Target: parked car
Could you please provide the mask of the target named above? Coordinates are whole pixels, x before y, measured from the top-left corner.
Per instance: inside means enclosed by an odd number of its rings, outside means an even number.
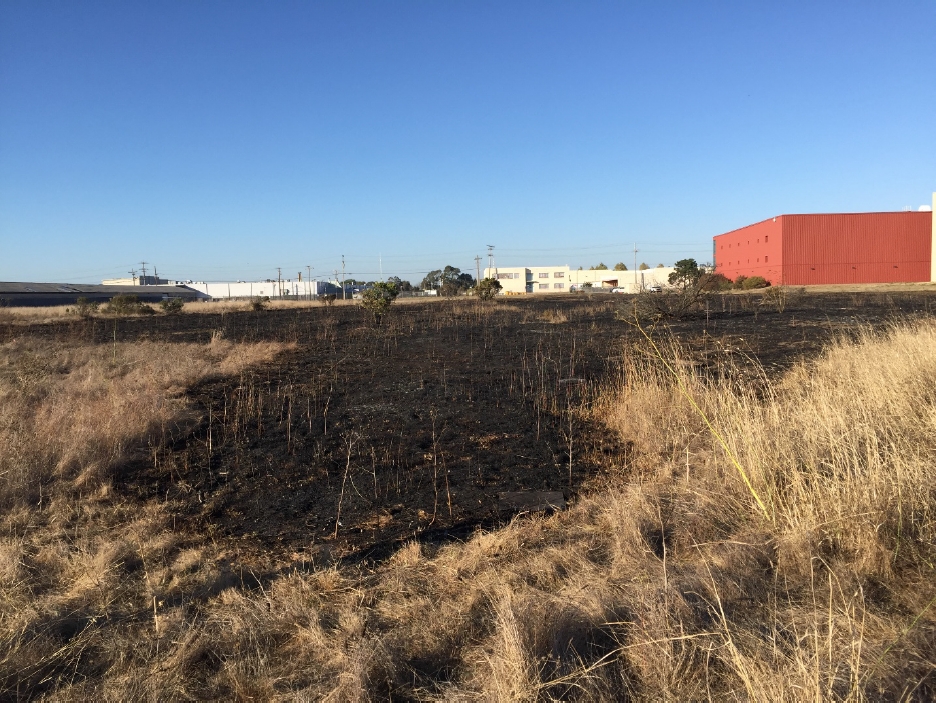
[[[616,287],[611,289],[611,293],[617,293],[622,294],[626,293],[625,288]]]
[[[662,291],[662,287],[658,285],[649,286],[648,291],[652,293],[661,293]]]

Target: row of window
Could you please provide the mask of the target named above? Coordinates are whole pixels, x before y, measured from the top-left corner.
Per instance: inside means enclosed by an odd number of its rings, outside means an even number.
[[[734,262],[730,262],[730,261],[725,265],[728,266],[737,265],[741,265],[741,261]],[[768,263],[768,256],[764,256],[764,263]],[[756,260],[757,263],[760,263],[760,259],[759,256]],[[750,263],[750,259],[748,259],[746,263],[748,264]]]
[[[765,235],[764,238],[764,244],[768,243],[769,237],[769,235]],[[725,248],[724,244],[720,244],[720,249],[724,249]],[[732,244],[730,242],[728,245],[728,249],[732,248]],[[756,241],[757,244],[761,243],[759,237]],[[748,240],[746,245],[750,245],[750,241]],[[739,244],[739,248],[741,246],[740,242]]]
[[[520,278],[520,273],[497,273],[496,277],[499,280],[516,279]],[[564,272],[560,271],[552,273],[552,278],[564,278]],[[551,277],[550,276],[549,272],[538,272],[538,278],[542,279]]]
[[[538,283],[538,289],[542,290],[551,288],[548,283]],[[559,289],[565,288],[563,283],[554,283],[552,288]]]

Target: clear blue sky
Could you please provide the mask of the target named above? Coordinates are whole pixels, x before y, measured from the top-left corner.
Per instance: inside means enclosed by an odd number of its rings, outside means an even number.
[[[393,274],[418,282],[427,270],[451,264],[469,272],[492,243],[498,265],[633,263],[633,245],[650,266],[686,257],[711,259],[711,236],[782,213],[898,210],[928,204],[936,187],[936,2],[651,2],[283,2],[3,0],[0,4],[0,280],[96,282],[151,262],[168,278],[210,280],[290,277],[310,264],[319,277],[339,267],[344,253],[348,274],[370,279]]]

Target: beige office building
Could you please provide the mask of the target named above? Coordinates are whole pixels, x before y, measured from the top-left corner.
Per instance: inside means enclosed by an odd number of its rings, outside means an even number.
[[[496,278],[502,285],[502,294],[508,295],[572,292],[583,289],[618,289],[626,293],[635,293],[647,288],[667,285],[669,275],[674,269],[670,267],[631,271],[570,269],[567,265],[561,266],[531,267],[505,267],[485,268],[484,278]]]

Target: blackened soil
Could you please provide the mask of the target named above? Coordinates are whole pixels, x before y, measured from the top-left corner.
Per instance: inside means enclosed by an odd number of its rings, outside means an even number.
[[[407,538],[435,542],[468,536],[475,529],[510,519],[497,498],[504,491],[561,491],[570,498],[585,481],[603,471],[624,468],[631,459],[629,446],[568,410],[592,399],[595,389],[619,372],[621,358],[641,333],[618,318],[631,304],[625,297],[597,294],[498,301],[482,308],[469,301],[434,301],[396,306],[378,328],[356,307],[173,316],[26,326],[0,325],[0,339],[21,335],[101,343],[147,339],[166,342],[207,342],[216,334],[235,341],[280,340],[296,345],[271,364],[233,378],[215,378],[187,391],[197,418],[156,450],[144,447],[119,471],[118,488],[128,499],[167,502],[181,523],[278,564],[344,559],[381,559]],[[731,360],[736,373],[757,375],[755,361],[771,375],[817,352],[834,336],[936,310],[936,293],[911,294],[792,295],[783,313],[735,295],[717,298],[695,318],[656,327],[654,337],[675,336],[686,345],[688,359],[715,374]]]

